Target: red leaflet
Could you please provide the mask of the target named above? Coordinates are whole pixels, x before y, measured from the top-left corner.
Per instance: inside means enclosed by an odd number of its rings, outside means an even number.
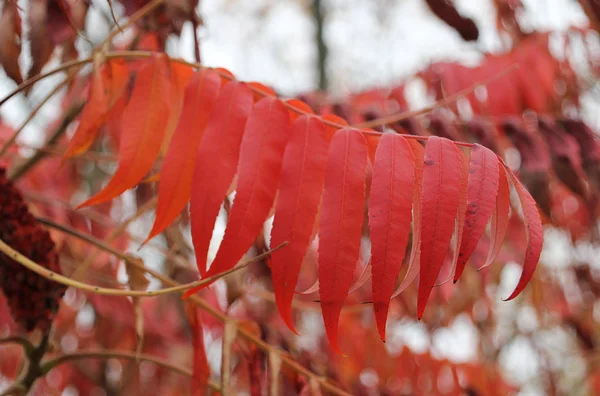
[[[285,101],[288,105],[290,105],[299,110],[303,111],[308,114],[314,114],[314,112],[310,106],[306,103],[300,100],[296,99],[289,99]],[[301,114],[291,109],[288,109],[290,120],[293,123]]]
[[[459,182],[460,184],[458,209],[457,212],[457,218],[455,224],[455,232],[456,238],[453,256],[451,264],[451,268],[445,280],[441,283],[443,284],[449,281],[456,272],[459,257],[460,249],[462,242],[467,206],[467,196],[469,172],[469,163],[463,151],[459,147],[455,145],[456,150],[459,156],[461,168],[460,166],[461,175]]]
[[[452,236],[459,203],[460,183],[455,182],[461,177],[461,166],[459,154],[453,142],[448,139],[433,136],[428,139],[425,149],[423,181],[423,188],[421,196],[421,227],[420,276],[417,313],[419,320],[422,316],[429,296],[440,271],[448,250]]]
[[[263,97],[268,96],[272,96],[276,97],[277,95],[275,91],[271,88],[261,83],[257,82],[249,82],[248,85],[253,91],[253,97],[255,102],[256,102],[260,101]]]
[[[271,233],[271,246],[275,247],[287,241],[288,245],[272,254],[271,266],[274,292],[278,308],[284,321],[292,331],[296,332],[291,318],[291,305],[302,262],[310,242],[314,224],[323,189],[329,144],[323,124],[318,118],[302,115],[293,124],[290,139],[286,147],[283,160],[273,226]]]
[[[410,146],[404,138],[397,134],[385,133],[381,138],[376,152],[373,168],[373,177],[370,194],[369,205],[369,223],[372,245],[371,252],[372,269],[373,301],[376,319],[380,337],[385,341],[385,330],[390,299],[404,258],[411,225],[411,215],[413,191],[415,174],[414,157]]]
[[[340,312],[352,282],[354,270],[358,259],[364,214],[365,182],[367,163],[367,149],[365,139],[359,131],[348,128],[344,128],[335,134],[329,148],[326,177],[319,231],[319,246],[318,251],[320,294],[322,312],[327,335],[333,350],[340,353],[337,341],[337,333]]]
[[[100,128],[104,122],[105,117],[107,110],[107,97],[105,93],[104,81],[99,70],[93,70],[91,84],[86,105],[82,112],[77,129],[73,137],[70,141],[64,157],[69,158],[87,151],[97,137]]]
[[[326,121],[338,124],[345,126],[349,125],[347,121],[340,117],[333,114],[327,114],[321,117],[325,121]],[[330,140],[331,140],[333,136],[339,129],[339,128],[329,125],[326,124],[326,128],[329,141]]]
[[[172,61],[170,64],[171,76],[170,91],[171,97],[169,118],[166,127],[161,148],[161,154],[165,155],[174,132],[178,125],[184,104],[185,90],[189,81],[194,73],[193,69],[187,65]]]
[[[506,300],[507,301],[516,297],[525,287],[530,280],[536,268],[541,252],[543,244],[543,229],[541,221],[535,201],[530,194],[508,167],[502,162],[504,169],[510,177],[519,197],[522,207],[524,215],[524,221],[527,233],[527,241],[528,243],[523,267],[523,271],[519,281],[514,291]]]
[[[109,59],[101,69],[103,81],[105,82],[104,86],[107,98],[107,105],[108,109],[112,108],[115,104],[122,96],[126,87],[129,82],[129,70],[126,61],[122,59]]]
[[[119,166],[110,182],[103,190],[79,206],[83,207],[96,204],[110,200],[137,184],[151,169],[159,152],[169,114],[170,103],[169,70],[168,57],[164,54],[158,54],[142,67],[137,76],[132,95],[122,119],[122,130],[119,155]]]
[[[476,143],[471,150],[470,167],[468,182],[467,197],[467,209],[466,216],[464,220],[464,230],[463,237],[460,248],[456,270],[454,277],[454,282],[456,282],[463,272],[466,263],[469,259],[484,231],[488,221],[494,210],[499,184],[499,164],[497,156],[490,150]]]
[[[201,396],[205,394],[208,381],[210,374],[210,368],[208,364],[204,343],[203,329],[201,319],[201,312],[195,305],[188,303],[185,311],[190,327],[192,337],[193,353],[192,375],[193,383],[193,396]]]
[[[505,171],[502,168],[499,172],[499,180],[497,192],[495,208],[492,213],[491,226],[490,247],[486,261],[483,266],[478,269],[481,270],[492,264],[499,252],[501,248],[507,232],[509,224],[510,198],[510,192]],[[497,156],[498,165],[501,166]]]
[[[129,80],[129,75],[127,66],[124,60],[113,59],[106,62],[99,71],[95,70],[93,74],[87,103],[81,115],[78,127],[73,137],[70,141],[69,145],[65,154],[65,158],[73,157],[87,151],[96,138],[101,127],[107,119],[110,111],[120,98],[121,98]]]
[[[219,94],[221,83],[220,76],[211,69],[203,69],[195,74],[186,88],[184,106],[179,123],[170,144],[161,169],[161,181],[159,187],[155,221],[146,241],[160,233],[176,218],[191,196],[192,182],[196,160],[196,154],[216,100]]]
[[[251,245],[267,218],[274,201],[277,190],[277,181],[280,177],[283,156],[286,144],[288,140],[290,128],[287,109],[279,99],[268,96],[257,102],[248,120],[242,140],[238,168],[238,180],[235,200],[229,218],[224,237],[216,257],[206,276],[211,276],[232,268],[245,253]]]
[[[413,153],[415,169],[415,174],[413,194],[413,209],[412,216],[413,224],[411,253],[406,274],[404,278],[396,290],[390,298],[394,298],[404,291],[417,278],[419,271],[420,248],[421,244],[420,232],[421,216],[421,196],[423,177],[424,148],[417,140],[407,139]]]
[[[206,274],[206,264],[208,249],[214,226],[221,204],[234,177],[239,156],[239,149],[247,119],[253,106],[252,93],[246,84],[233,81],[224,86],[214,106],[205,131],[196,155],[196,163],[193,178],[190,203],[190,219],[192,236],[198,269],[203,276]]]

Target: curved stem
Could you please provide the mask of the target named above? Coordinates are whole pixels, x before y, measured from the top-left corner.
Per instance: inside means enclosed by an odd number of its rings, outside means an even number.
[[[162,359],[146,354],[140,354],[128,351],[112,350],[87,350],[83,351],[79,351],[69,354],[62,355],[53,359],[48,360],[41,365],[41,371],[43,376],[51,370],[61,364],[84,359],[123,359],[139,361],[148,361],[179,374],[190,377],[193,375],[191,371]],[[220,387],[212,381],[208,381],[208,386],[216,391],[220,391]]]
[[[437,108],[446,106],[451,103],[470,93],[479,86],[484,85],[489,82],[480,82],[455,94],[436,102],[431,105],[419,110],[405,112],[364,123],[354,125],[353,128],[361,128],[359,131],[365,135],[376,136],[381,136],[382,132],[362,129],[370,127],[384,125],[388,123],[400,121],[404,119],[425,114],[430,112]],[[92,57],[88,57],[77,61],[67,62],[56,69],[43,74],[24,82],[16,88],[17,89],[0,101],[0,106],[17,93],[43,78],[67,69],[94,61]],[[147,58],[153,56],[153,52],[147,51],[115,51],[104,54],[104,57],[108,59],[118,58],[123,59],[130,59]],[[288,109],[300,115],[305,115],[317,117],[326,125],[339,129],[348,127],[347,126],[327,120],[298,108],[286,102],[282,102]],[[180,59],[170,58],[172,61],[199,69],[206,68],[201,64],[190,62]],[[515,70],[517,65],[513,65],[512,67],[496,76],[491,79],[491,82]],[[427,141],[428,137],[403,134],[401,135],[408,139]],[[270,94],[254,86],[250,86],[250,89],[261,96],[269,96]],[[235,79],[226,73],[215,70],[222,77],[229,80]],[[454,142],[457,145],[465,147],[472,147],[472,143]]]
[[[186,284],[174,286],[162,289],[150,291],[140,291],[116,289],[89,285],[89,284],[77,281],[47,269],[33,261],[11,247],[0,239],[0,251],[1,251],[15,261],[41,276],[45,278],[62,284],[71,287],[97,294],[114,296],[137,297],[151,297],[184,291],[209,284],[222,277],[245,267],[251,263],[262,259],[270,254],[274,251],[279,249],[288,243],[284,243],[279,246],[264,253],[256,256],[229,270],[208,278]]]
[[[0,345],[3,344],[8,344],[12,343],[19,344],[23,347],[25,354],[28,355],[32,353],[35,349],[35,347],[27,338],[20,336],[10,336],[12,337],[8,337],[1,339],[0,340]]]

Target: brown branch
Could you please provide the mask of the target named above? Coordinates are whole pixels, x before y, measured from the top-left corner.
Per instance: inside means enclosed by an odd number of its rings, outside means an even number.
[[[9,344],[13,343],[16,344],[20,344],[23,348],[26,355],[27,355],[31,354],[34,349],[35,351],[35,347],[27,338],[19,336],[11,336],[4,338],[0,339],[0,345],[5,344]]]

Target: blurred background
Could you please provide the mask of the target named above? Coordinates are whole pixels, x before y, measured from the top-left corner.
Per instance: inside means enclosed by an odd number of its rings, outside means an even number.
[[[352,124],[371,123],[378,129],[482,143],[501,155],[533,194],[543,215],[546,239],[539,267],[523,295],[511,302],[502,301],[517,284],[527,243],[518,205],[513,206],[507,242],[493,266],[478,272],[490,246],[489,236],[484,236],[460,282],[436,287],[422,322],[416,319],[416,284],[391,302],[386,344],[379,340],[370,303],[371,280],[356,276],[362,284],[349,296],[340,321],[340,345],[347,358],[332,353],[326,340],[316,293],[297,295],[293,310],[299,337],[287,329],[275,308],[268,265],[264,261],[222,279],[201,294],[208,303],[269,344],[285,351],[298,363],[350,393],[360,395],[466,394],[471,395],[584,395],[600,393],[600,303],[599,199],[600,195],[600,83],[600,4],[593,0],[200,0],[197,4],[173,0],[163,9],[115,37],[115,48],[165,50],[170,56],[230,70],[240,81],[256,81],[274,88],[282,97],[303,99],[318,113],[340,115]],[[51,154],[18,184],[32,211],[109,241],[116,247],[140,255],[146,266],[183,283],[197,279],[186,209],[178,222],[138,251],[152,224],[156,183],[143,184],[110,204],[76,213],[71,209],[101,188],[115,168],[113,138],[109,131],[93,147],[93,156],[81,157],[60,168],[60,156]],[[167,296],[141,301],[92,295],[68,288],[53,326],[54,352],[67,354],[88,348],[137,350],[140,332],[136,319],[143,318],[143,351],[191,367],[190,336],[179,297]],[[110,359],[103,361],[74,361],[51,370],[32,392],[65,395],[187,394],[190,383],[152,364]],[[34,68],[32,10],[44,9],[55,49],[42,68],[49,71],[69,59],[87,57],[115,26],[108,1],[68,0],[71,18],[59,17],[51,0],[18,1],[24,31],[18,65],[22,71]],[[82,97],[83,88],[68,84],[46,99],[67,76],[63,72],[43,80],[0,107],[2,140],[26,123],[7,165],[32,156],[43,146],[73,97]],[[60,251],[63,272],[71,275],[82,262],[89,264],[79,276],[91,283],[127,287],[130,280],[124,264],[61,232],[50,232]],[[232,386],[238,394],[268,394],[270,352],[242,339],[233,345]],[[222,320],[203,312],[204,341],[213,379],[220,378],[224,329]],[[0,390],[12,383],[17,372],[19,348],[0,346]],[[377,122],[380,118],[427,106],[479,83],[484,83],[435,111],[399,121]],[[311,394],[310,379],[283,365],[280,394]],[[316,278],[316,250],[307,253],[297,290],[309,290]],[[5,67],[11,61],[3,51],[0,97],[8,95],[20,81]],[[114,15],[122,21],[147,2],[140,0],[112,1]],[[224,203],[213,237],[210,255],[215,256],[234,195]],[[19,330],[0,304],[0,338]],[[249,256],[268,248],[271,218]],[[161,281],[149,277],[150,288],[164,287]],[[44,104],[30,122],[25,121],[42,100]],[[365,236],[363,252],[367,263],[370,244]],[[66,129],[69,137],[76,130],[76,121]]]

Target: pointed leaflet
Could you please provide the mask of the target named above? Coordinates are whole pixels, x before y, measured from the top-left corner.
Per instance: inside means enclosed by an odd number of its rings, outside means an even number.
[[[282,158],[289,131],[289,118],[285,106],[277,99],[273,97],[267,97],[257,103],[248,119],[242,140],[239,156],[237,189],[235,201],[231,212],[223,240],[210,270],[206,272],[205,276],[209,277],[232,268],[248,249],[264,223],[274,202],[277,186],[273,181],[279,179]],[[208,246],[208,240],[197,241],[204,244],[202,254],[204,255]],[[187,292],[184,296],[189,296],[203,287],[198,287]],[[210,219],[214,225],[214,218],[218,212],[215,212],[215,216]],[[215,176],[209,175],[209,181]]]
[[[198,269],[203,276],[206,274],[206,265],[208,249],[214,226],[221,204],[234,177],[239,156],[239,150],[245,126],[253,104],[252,93],[246,84],[232,80],[224,86],[214,106],[207,126],[196,154],[196,162],[193,177],[190,204],[190,219],[192,236]]]
[[[122,133],[120,141],[119,160],[119,165],[113,177],[106,187],[96,195],[78,207],[89,206],[110,200],[137,184],[151,169],[159,152],[167,121],[169,117],[170,82],[168,57],[164,54],[158,54],[142,67],[137,76],[133,92],[122,119]]]
[[[433,136],[428,139],[425,149],[423,180],[423,188],[421,196],[421,229],[420,270],[417,315],[421,318],[431,291],[440,271],[448,250],[452,236],[459,202],[461,167],[459,155],[453,142],[445,138]]]
[[[164,134],[160,152],[161,156],[165,156],[173,135],[179,123],[184,104],[185,95],[185,91],[189,81],[194,74],[194,70],[190,66],[173,61],[170,62],[171,78],[170,86],[171,90],[170,108],[169,117]]]
[[[189,199],[191,194],[196,156],[204,131],[209,121],[212,109],[218,96],[221,84],[220,76],[210,69],[203,69],[195,74],[188,85],[185,92],[184,106],[179,123],[171,141],[161,169],[161,181],[159,187],[155,221],[152,229],[148,236],[148,240],[160,233],[176,218]]]
[[[499,180],[497,192],[495,209],[492,213],[491,226],[490,247],[486,261],[483,266],[478,269],[481,270],[492,264],[499,252],[501,248],[506,235],[509,224],[510,198],[510,192],[505,171],[503,169],[499,171]]]
[[[415,173],[414,157],[410,146],[403,137],[397,134],[385,133],[381,138],[376,152],[373,168],[373,177],[369,201],[369,223],[372,245],[371,249],[373,297],[373,301],[377,325],[381,338],[385,341],[385,330],[389,303],[404,257],[410,231],[412,202]]]
[[[262,99],[255,105],[247,123],[241,145],[236,196],[229,218],[223,240],[213,263],[206,276],[210,276],[225,271],[233,267],[249,248],[261,229],[275,200],[285,147],[288,140],[290,127],[287,109],[279,99],[270,96]]]
[[[291,305],[302,262],[309,244],[323,189],[329,144],[323,123],[317,117],[299,116],[293,124],[290,139],[286,147],[283,160],[273,226],[271,233],[271,246],[277,246],[287,241],[287,246],[274,252],[271,257],[271,266],[274,292],[278,308],[283,319],[290,329],[295,332],[291,316]]]
[[[203,329],[201,319],[201,311],[193,304],[187,302],[185,311],[190,327],[190,331],[192,336],[193,354],[192,374],[193,382],[192,388],[193,390],[192,394],[195,396],[201,396],[205,394],[210,374],[210,368],[208,364],[204,343]]]
[[[319,230],[319,246],[318,251],[320,295],[322,312],[327,335],[333,349],[340,354],[337,339],[339,317],[343,304],[353,279],[353,274],[359,255],[363,221],[364,217],[365,179],[367,167],[367,149],[365,140],[361,132],[345,127],[334,134],[328,153],[326,177]]]
[[[92,75],[92,79],[88,96],[88,100],[80,118],[79,124],[75,133],[69,143],[66,153],[64,154],[65,158],[73,157],[87,151],[98,135],[100,128],[106,121],[110,111],[123,94],[129,79],[128,69],[126,63],[122,60],[108,60],[99,71],[95,69]]]
[[[463,151],[459,147],[455,145],[455,148],[458,154],[460,161],[460,170],[461,174],[459,182],[459,200],[457,212],[457,217],[455,223],[455,242],[453,255],[448,274],[445,280],[437,285],[443,285],[452,279],[457,267],[458,263],[459,254],[463,236],[467,206],[467,195],[469,171],[469,163]]]
[[[488,220],[492,214],[498,190],[500,166],[496,155],[490,150],[485,147],[475,144],[471,151],[469,176],[467,194],[467,210],[465,215],[463,236],[458,257],[458,261],[454,277],[454,282],[456,282],[462,273],[466,264],[485,230]]]
[[[506,300],[510,300],[516,297],[525,287],[530,280],[536,268],[541,252],[543,244],[543,229],[541,221],[535,201],[530,194],[507,166],[502,163],[504,169],[509,175],[516,190],[523,209],[524,221],[527,233],[527,241],[528,243],[522,273],[518,283],[514,291]]]
[[[96,69],[92,72],[91,83],[86,104],[81,114],[77,128],[72,138],[64,155],[65,158],[69,158],[87,151],[97,137],[100,128],[104,122],[107,111],[107,99],[105,91],[104,84],[100,71]]]
[[[396,290],[390,298],[394,298],[407,289],[417,277],[419,272],[419,266],[421,239],[420,233],[421,215],[421,197],[423,174],[424,148],[418,141],[410,139],[408,142],[411,147],[414,159],[415,174],[413,194],[413,204],[412,217],[413,223],[412,238],[411,253],[408,264],[408,268],[404,278],[400,283]]]

